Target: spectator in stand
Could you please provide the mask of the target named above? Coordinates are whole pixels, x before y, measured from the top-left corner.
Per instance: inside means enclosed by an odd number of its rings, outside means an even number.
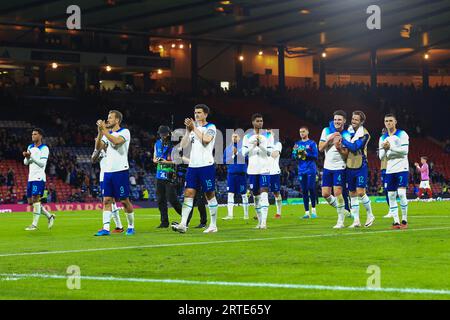
[[[4,201],[5,204],[10,204],[11,202],[11,193],[8,191],[6,194]]]
[[[52,202],[55,203],[57,202],[57,193],[55,189],[53,188],[51,188],[50,191]]]
[[[449,182],[447,181],[443,183],[442,188],[442,196],[445,197],[450,195],[449,190]]]
[[[131,174],[129,178],[130,185],[133,187],[136,187],[137,183],[136,184],[136,179],[134,175],[135,174]]]
[[[149,200],[149,192],[147,188],[145,187],[143,187],[142,196],[142,200],[147,201]]]
[[[448,154],[450,154],[450,139],[447,139],[444,147],[444,152]]]
[[[144,172],[140,171],[142,172],[139,172],[137,180],[137,184],[140,186],[144,186],[145,182],[144,181]]]
[[[14,186],[15,184],[15,175],[14,171],[10,168],[7,173],[7,186]]]
[[[93,180],[93,182],[90,186],[90,192],[92,196],[92,197],[96,198],[101,196],[100,193],[100,188],[98,183],[97,180]]]
[[[49,192],[47,188],[45,188],[43,194],[43,196],[41,198],[41,202],[43,203],[47,203],[48,201]]]
[[[2,186],[6,184],[6,179],[4,175],[0,172],[0,186]]]

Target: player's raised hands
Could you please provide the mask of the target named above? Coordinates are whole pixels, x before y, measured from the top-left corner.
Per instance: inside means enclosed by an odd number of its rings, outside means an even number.
[[[184,121],[185,127],[186,125],[187,130],[191,131],[194,130],[194,120],[191,118],[186,118]]]
[[[31,152],[27,151],[25,151],[24,150],[23,155],[25,158],[30,158],[31,154]]]
[[[390,149],[390,145],[389,141],[385,141],[383,145],[383,147],[385,150],[389,150]]]
[[[329,141],[330,139],[330,141],[334,139],[335,137],[340,136],[340,133],[339,132],[335,132],[331,134],[328,138]]]
[[[339,132],[335,132],[329,136],[327,140],[328,145],[329,144],[334,143],[335,138],[337,137],[341,137],[340,133]]]
[[[99,120],[101,119],[97,120],[96,124],[99,132],[102,132],[105,128],[105,121],[103,120]]]
[[[338,149],[342,148],[342,137],[339,133],[339,135],[337,135],[333,138],[333,142],[334,146]]]

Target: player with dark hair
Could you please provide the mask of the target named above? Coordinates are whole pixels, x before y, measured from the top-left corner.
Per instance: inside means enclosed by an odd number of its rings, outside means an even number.
[[[34,231],[38,229],[38,223],[41,213],[44,213],[48,219],[48,229],[52,228],[56,216],[47,211],[44,206],[41,205],[41,198],[44,192],[46,180],[45,170],[49,155],[49,149],[47,145],[42,142],[44,133],[42,129],[38,128],[34,128],[32,131],[32,141],[33,143],[28,146],[27,151],[23,151],[24,161],[24,165],[29,166],[29,171],[27,189],[27,195],[28,203],[33,206],[33,223],[24,230],[29,231]]]
[[[253,128],[244,136],[242,153],[244,157],[248,157],[248,162],[247,173],[249,181],[249,186],[255,200],[255,208],[258,219],[257,229],[267,229],[267,218],[269,206],[268,194],[270,182],[270,167],[271,163],[269,157],[271,157],[273,148],[273,136],[267,131],[263,129],[263,116],[258,113],[254,113],[251,118]]]
[[[249,208],[247,193],[247,165],[244,157],[242,157],[242,143],[239,135],[236,132],[232,134],[231,143],[224,151],[224,162],[227,166],[227,187],[228,197],[227,206],[228,212],[227,216],[222,219],[227,220],[233,219],[234,199],[234,195],[237,193],[241,195],[242,199],[242,204],[244,212],[244,219],[248,220],[248,206]]]
[[[186,148],[190,143],[191,149],[189,159],[189,164],[186,175],[184,198],[182,209],[182,218],[180,224],[172,225],[172,229],[184,234],[187,230],[188,217],[193,207],[195,194],[200,191],[204,192],[207,200],[210,214],[210,224],[208,228],[202,232],[207,233],[214,233],[218,231],[216,223],[217,219],[218,203],[215,194],[215,172],[213,152],[216,134],[216,128],[214,124],[207,122],[207,118],[210,112],[209,107],[203,104],[197,104],[194,108],[194,113],[195,121],[191,118],[186,118],[184,122],[186,128],[186,132],[181,142],[181,147]]]
[[[337,223],[333,228],[338,229],[344,228],[345,212],[345,207],[343,195],[343,190],[345,182],[346,157],[349,150],[342,147],[342,139],[347,139],[349,133],[344,128],[346,121],[346,113],[342,110],[338,110],[333,113],[333,122],[334,128],[328,127],[324,128],[322,132],[319,144],[319,152],[325,152],[325,157],[322,181],[322,195],[330,205],[337,209],[338,218]],[[332,128],[336,130],[336,132],[332,132]],[[334,195],[330,192],[333,191]]]

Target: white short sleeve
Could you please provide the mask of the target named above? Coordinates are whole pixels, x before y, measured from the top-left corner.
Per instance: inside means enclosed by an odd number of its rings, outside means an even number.
[[[320,139],[320,141],[325,142],[327,141],[327,137],[328,133],[327,130],[328,132],[327,128],[324,128],[322,131]]]
[[[49,155],[49,149],[46,145],[43,149],[42,147],[41,154],[41,159],[48,159]]]
[[[277,142],[274,147],[274,150],[272,151],[277,151],[281,153],[282,149],[282,144],[279,142]]]
[[[206,133],[204,134],[211,136],[211,137],[215,137],[216,133],[216,129],[215,125],[212,124],[212,125],[207,126],[206,131]]]
[[[408,134],[404,131],[403,130],[400,136],[400,140],[401,146],[405,146],[409,145],[409,138]]]
[[[130,131],[127,129],[125,129],[123,130],[119,132],[118,131],[119,136],[123,137],[125,140],[125,142],[130,141]]]

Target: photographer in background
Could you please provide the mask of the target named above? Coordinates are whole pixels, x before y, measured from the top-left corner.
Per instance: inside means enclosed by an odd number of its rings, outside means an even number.
[[[177,198],[176,191],[177,188],[176,183],[176,166],[171,156],[173,145],[171,139],[171,132],[169,127],[161,125],[158,130],[159,139],[155,142],[153,161],[157,165],[156,180],[156,193],[158,205],[161,216],[161,222],[158,228],[169,228],[168,210],[167,201],[169,201],[172,206],[179,215],[181,215],[182,207]]]

